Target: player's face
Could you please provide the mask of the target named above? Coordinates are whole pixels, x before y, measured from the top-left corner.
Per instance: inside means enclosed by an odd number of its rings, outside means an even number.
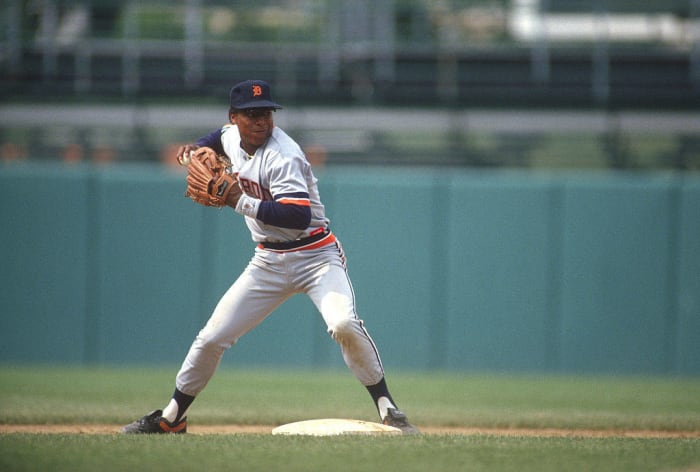
[[[271,136],[274,126],[272,114],[274,110],[270,109],[257,108],[259,109],[249,109],[237,111],[231,115],[231,121],[237,125],[241,138],[241,144],[244,150],[249,154],[254,154],[257,149],[265,143],[267,139]]]

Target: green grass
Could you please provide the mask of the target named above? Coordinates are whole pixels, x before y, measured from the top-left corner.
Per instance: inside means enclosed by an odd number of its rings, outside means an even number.
[[[265,435],[242,435],[130,437],[115,436],[10,434],[0,437],[0,470],[50,470],[54,472],[84,470],[212,471],[217,470],[246,471],[307,471],[312,470],[353,471],[519,471],[560,471],[564,470],[625,471],[687,470],[690,466],[700,467],[700,440],[639,439],[529,438],[485,436],[439,436],[373,438],[367,437],[284,437]]]
[[[573,470],[618,471],[677,471],[700,470],[700,438],[689,439],[492,436],[488,435],[425,435],[417,437],[338,437],[314,438],[243,434],[134,437],[117,435],[59,434],[11,434],[0,435],[0,470],[104,471],[115,470],[306,470],[448,471],[453,470],[526,471]],[[588,429],[648,429],[672,431],[700,431],[700,379],[428,374],[397,373],[387,378],[398,402],[418,426],[445,426]],[[76,424],[85,423],[124,424],[168,402],[177,368],[65,368],[0,366],[0,423]],[[348,372],[248,371],[221,369],[190,409],[191,424],[276,424],[322,417],[348,417],[376,421],[370,397]]]
[[[387,378],[396,400],[415,422],[426,425],[500,427],[690,430],[700,430],[700,379],[624,377],[530,376],[431,374],[396,374]],[[100,368],[0,367],[0,423],[122,423],[153,409],[165,406],[174,388],[174,378],[177,368]],[[375,412],[369,396],[349,372],[255,371],[221,369],[193,405],[190,419],[201,424],[278,424],[317,417],[351,417],[367,420],[375,420]]]

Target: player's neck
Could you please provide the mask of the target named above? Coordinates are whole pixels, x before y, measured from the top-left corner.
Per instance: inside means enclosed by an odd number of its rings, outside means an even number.
[[[246,146],[242,141],[240,146],[243,151],[247,154],[249,158],[253,158],[256,152],[259,147]]]

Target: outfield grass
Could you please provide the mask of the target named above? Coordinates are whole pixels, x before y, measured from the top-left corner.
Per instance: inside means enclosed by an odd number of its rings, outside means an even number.
[[[481,435],[424,435],[417,437],[347,437],[313,438],[245,434],[138,437],[115,435],[10,433],[0,435],[0,471],[31,470],[74,471],[91,470],[286,470],[318,470],[447,471],[456,470],[523,471],[576,470],[615,471],[679,471],[700,470],[700,437],[681,439],[610,437],[540,437]],[[546,428],[616,430],[700,431],[700,379],[413,374],[394,374],[388,379],[398,402],[418,426],[458,426],[492,428]],[[123,424],[165,404],[172,392],[175,368],[108,369],[0,367],[0,424]],[[322,417],[348,417],[376,421],[370,397],[348,372],[322,372],[244,371],[221,369],[190,410],[190,424],[277,424]]]
[[[700,467],[699,440],[639,439],[527,438],[487,436],[437,436],[372,438],[368,437],[283,437],[267,435],[243,435],[128,437],[112,435],[63,435],[11,434],[0,436],[0,469],[6,471],[37,470],[58,472],[67,471],[251,471],[414,471],[519,471],[595,471],[599,472],[687,470],[692,466]]]

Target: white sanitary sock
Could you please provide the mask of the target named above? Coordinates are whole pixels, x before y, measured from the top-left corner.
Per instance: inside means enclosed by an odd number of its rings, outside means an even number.
[[[379,412],[380,418],[383,420],[387,414],[389,408],[397,408],[387,397],[383,396],[378,399],[377,403],[377,407]]]
[[[178,415],[179,406],[175,399],[171,399],[169,403],[163,411],[162,416],[163,418],[172,423]],[[186,413],[180,416],[182,417],[186,416]]]

